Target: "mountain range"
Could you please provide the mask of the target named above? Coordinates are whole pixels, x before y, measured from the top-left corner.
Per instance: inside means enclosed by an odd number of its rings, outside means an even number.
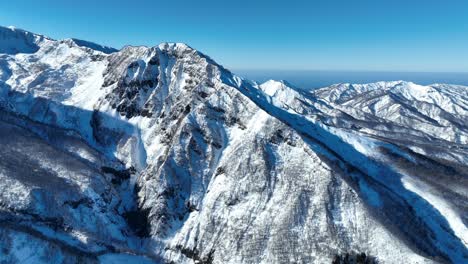
[[[284,81],[253,82],[235,75],[201,52],[181,43],[163,43],[153,47],[127,46],[119,50],[76,39],[58,40],[12,27],[0,27],[0,263],[468,263],[468,87],[448,84],[421,85],[403,81],[335,85],[311,91],[302,90]]]

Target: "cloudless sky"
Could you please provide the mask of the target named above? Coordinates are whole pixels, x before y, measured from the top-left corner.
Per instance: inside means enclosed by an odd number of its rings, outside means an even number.
[[[78,1],[56,0],[16,0],[12,1],[0,1],[0,25],[7,26],[11,25],[58,39],[72,37],[83,39],[118,48],[128,44],[153,46],[165,41],[186,43],[210,56],[219,63],[230,69],[325,70],[433,71],[444,72],[468,72],[468,0],[311,0],[234,0],[230,1],[202,0],[153,1],[145,0],[82,0]]]

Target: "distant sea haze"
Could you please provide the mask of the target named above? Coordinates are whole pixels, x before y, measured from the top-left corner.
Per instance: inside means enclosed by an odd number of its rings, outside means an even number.
[[[307,90],[315,89],[324,87],[339,83],[369,83],[381,81],[396,81],[400,80],[409,81],[423,85],[428,85],[436,83],[440,83],[464,85],[468,86],[468,72],[464,73],[444,73],[422,72],[388,72],[366,71],[294,71],[288,70],[284,71],[278,70],[234,70],[234,73],[245,78],[260,82],[264,82],[271,79],[276,80],[284,80],[293,85],[299,88]]]

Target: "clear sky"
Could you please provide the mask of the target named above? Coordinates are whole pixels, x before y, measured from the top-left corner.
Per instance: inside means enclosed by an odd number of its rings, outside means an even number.
[[[144,0],[82,0],[78,1],[56,0],[16,0],[0,2],[0,24],[4,26],[11,25],[55,38],[75,37],[119,48],[127,44],[153,46],[163,41],[183,42],[209,55],[219,63],[231,69],[326,70],[359,70],[468,72],[468,0],[332,0],[236,0],[230,1],[200,0],[154,1]]]

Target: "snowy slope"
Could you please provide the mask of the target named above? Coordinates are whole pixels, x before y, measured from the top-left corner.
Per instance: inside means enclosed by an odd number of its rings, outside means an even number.
[[[34,53],[40,48],[40,44],[51,40],[47,37],[29,32],[11,26],[9,27],[0,27],[0,53],[10,54],[27,53]]]
[[[253,88],[243,85],[243,92],[261,107],[269,109],[270,113],[308,137],[321,149],[324,149],[338,157],[351,172],[350,174],[358,184],[361,194],[368,204],[377,209],[384,219],[397,225],[403,233],[429,252],[449,252],[446,257],[455,263],[465,262],[468,233],[465,223],[467,218],[466,209],[467,190],[465,162],[468,152],[463,142],[457,141],[464,138],[467,116],[462,107],[452,116],[443,116],[438,118],[452,123],[449,128],[457,136],[451,137],[443,136],[433,139],[395,140],[393,133],[395,127],[398,132],[405,129],[427,134],[432,132],[433,127],[431,123],[418,126],[408,120],[415,118],[400,114],[401,119],[407,119],[402,123],[393,124],[391,118],[378,122],[378,126],[385,122],[386,130],[375,129],[376,123],[371,116],[361,114],[360,121],[354,113],[359,112],[359,103],[366,100],[374,100],[373,86],[382,86],[383,83],[361,86],[362,90],[357,95],[349,88],[331,100],[324,95],[335,94],[336,88],[326,88],[311,96],[293,92],[286,97],[276,94],[272,97]],[[383,84],[390,86],[391,90],[379,89],[378,93],[404,92],[414,97],[411,103],[417,105],[419,100],[431,100],[420,94],[415,97],[413,89],[427,91],[432,87],[422,87],[409,83]],[[441,151],[437,155],[414,153],[411,149],[413,143],[418,149],[422,143],[434,145],[434,141],[438,143],[442,140],[446,141],[437,147]],[[346,104],[353,105],[349,108],[350,115],[344,115],[341,111]],[[443,102],[448,100],[444,93],[432,96]],[[466,104],[465,98],[452,96],[452,100],[457,99],[460,104]],[[446,150],[447,144],[457,146],[456,151]],[[427,115],[437,113],[438,109],[425,110]],[[453,87],[462,93],[466,92],[466,87]],[[347,100],[338,104],[336,98],[346,98]],[[405,207],[410,207],[411,214],[406,216]],[[287,107],[299,102],[299,106]],[[417,240],[427,237],[422,243]],[[395,215],[396,207],[400,211]],[[434,243],[425,243],[431,239]],[[448,234],[445,230],[451,230]],[[330,107],[329,101],[333,102]]]
[[[306,93],[284,82],[271,81],[259,84],[237,77],[205,55],[184,44],[164,43],[154,47],[126,47],[119,51],[77,39],[54,40],[21,30],[0,27],[0,131],[3,135],[0,168],[1,183],[0,210],[5,224],[0,225],[1,260],[19,262],[28,257],[34,263],[131,262],[216,263],[327,263],[351,256],[386,263],[424,263],[441,262],[462,263],[468,261],[467,207],[468,185],[467,151],[468,87],[442,84],[425,86],[400,81],[359,85],[341,84]],[[27,166],[20,171],[20,160]]]

